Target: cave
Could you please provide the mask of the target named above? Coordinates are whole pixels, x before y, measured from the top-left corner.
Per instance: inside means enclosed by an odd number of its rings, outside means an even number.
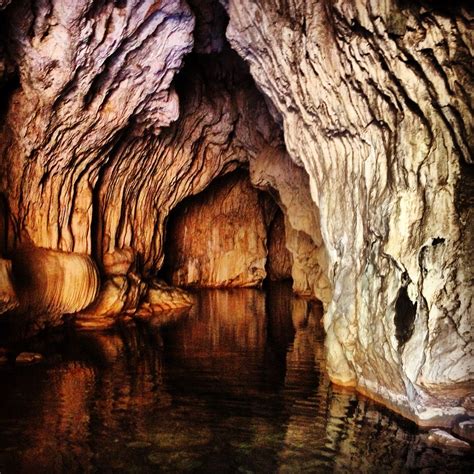
[[[473,9],[469,2],[411,2],[216,0],[77,0],[0,0],[0,377],[2,381],[0,420],[6,427],[0,438],[0,472],[128,471],[151,472],[319,472],[338,469],[351,471],[472,470],[474,394],[472,390],[473,226]]]
[[[186,199],[173,209],[169,216],[165,234],[165,256],[161,273],[168,283],[174,286],[207,288],[260,288],[265,281],[292,281],[292,257],[286,246],[284,215],[282,211],[268,192],[260,191],[252,186],[247,170],[238,170],[213,181],[202,193]]]

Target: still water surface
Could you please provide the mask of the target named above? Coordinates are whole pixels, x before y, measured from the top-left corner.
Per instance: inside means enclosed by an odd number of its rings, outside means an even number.
[[[292,297],[287,286],[276,286],[265,292],[255,290],[203,291],[196,295],[197,302],[189,314],[120,328],[113,332],[67,332],[48,341],[45,360],[34,366],[0,367],[0,473],[110,472],[309,473],[316,472],[472,472],[472,455],[430,448],[425,443],[426,434],[378,405],[353,393],[331,386],[324,371],[323,337],[320,307]]]

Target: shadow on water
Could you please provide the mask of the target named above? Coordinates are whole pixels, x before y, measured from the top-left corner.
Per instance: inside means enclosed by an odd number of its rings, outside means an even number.
[[[331,385],[324,371],[323,331],[321,325],[322,310],[319,305],[292,297],[289,286],[273,285],[265,292],[258,290],[208,290],[197,293],[197,302],[189,314],[164,321],[157,316],[152,322],[122,327],[113,332],[68,332],[51,342],[45,360],[33,366],[5,366],[0,369],[0,472],[265,472],[471,472],[473,458],[469,455],[426,447],[425,434],[373,402]]]

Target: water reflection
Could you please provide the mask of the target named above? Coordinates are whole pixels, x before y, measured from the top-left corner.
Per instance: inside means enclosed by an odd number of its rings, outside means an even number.
[[[0,468],[1,472],[242,472],[407,472],[411,470],[465,472],[472,471],[472,456],[428,448],[414,426],[402,421],[374,403],[330,385],[324,372],[323,335],[320,321],[322,314],[320,306],[292,297],[288,286],[273,286],[266,293],[256,290],[206,291],[199,293],[196,305],[189,314],[158,316],[151,321],[121,328],[111,333],[69,333],[49,343],[45,362],[31,367],[5,367],[0,370],[2,385],[0,396]]]

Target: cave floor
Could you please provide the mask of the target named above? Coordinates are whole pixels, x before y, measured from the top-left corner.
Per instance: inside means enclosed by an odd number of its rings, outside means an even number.
[[[292,296],[288,285],[269,285],[267,290],[204,290],[196,293],[196,303],[189,314],[157,318],[106,332],[63,331],[44,343],[42,361],[33,365],[0,366],[0,472],[263,472],[409,472],[425,469],[429,472],[466,472],[472,467],[473,455],[429,447],[426,443],[426,433],[377,404],[353,392],[331,386],[324,370],[322,311],[319,305]]]

